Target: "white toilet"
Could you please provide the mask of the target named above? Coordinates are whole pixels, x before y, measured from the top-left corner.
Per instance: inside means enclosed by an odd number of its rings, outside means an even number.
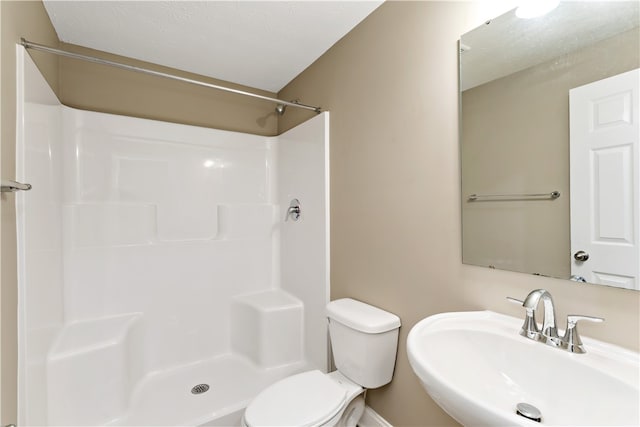
[[[364,411],[364,389],[382,387],[391,381],[395,364],[400,320],[398,316],[356,300],[346,298],[330,302],[327,306],[330,337],[337,371],[325,374],[318,370],[306,372],[288,377],[273,384],[256,396],[246,409],[242,422],[244,427],[289,426],[355,427]]]

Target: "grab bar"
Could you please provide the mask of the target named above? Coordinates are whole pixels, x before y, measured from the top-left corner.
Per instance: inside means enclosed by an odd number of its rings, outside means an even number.
[[[0,183],[0,192],[6,192],[27,191],[32,188],[31,184],[25,184],[21,183],[11,180],[7,180],[3,179]]]
[[[550,193],[537,193],[515,194],[488,194],[486,195],[472,194],[468,196],[468,201],[482,201],[505,200],[515,200],[538,199],[556,199],[560,197],[560,191],[554,191]]]

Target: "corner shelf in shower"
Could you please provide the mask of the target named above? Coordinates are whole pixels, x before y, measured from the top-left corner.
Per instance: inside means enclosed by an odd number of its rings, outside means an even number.
[[[131,335],[142,314],[137,312],[121,315],[73,322],[63,327],[47,358],[47,397],[49,404],[49,421],[54,425],[103,425],[120,416],[127,408],[133,369],[131,364],[136,339]],[[101,408],[97,413],[94,408]]]

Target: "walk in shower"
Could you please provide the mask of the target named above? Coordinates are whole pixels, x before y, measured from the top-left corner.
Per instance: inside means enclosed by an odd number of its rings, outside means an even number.
[[[323,113],[278,137],[265,137],[79,110],[62,106],[22,47],[18,47],[18,111],[17,180],[33,185],[30,191],[17,193],[19,296],[19,425],[239,425],[242,409],[260,390],[284,376],[310,369],[327,370],[327,336],[324,309],[329,297],[328,254],[328,113]],[[292,199],[299,200],[300,218],[284,221]]]

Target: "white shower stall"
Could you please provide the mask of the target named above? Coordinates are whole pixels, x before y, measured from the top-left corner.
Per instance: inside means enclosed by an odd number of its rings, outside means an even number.
[[[22,47],[18,47],[18,109],[17,180],[32,184],[32,191],[17,193],[19,296],[19,425],[239,425],[242,410],[261,389],[288,375],[310,369],[328,370],[327,330],[324,310],[329,297],[328,113],[324,113],[277,137],[266,137],[79,110],[62,106]],[[291,199],[300,200],[301,219],[284,221]]]

